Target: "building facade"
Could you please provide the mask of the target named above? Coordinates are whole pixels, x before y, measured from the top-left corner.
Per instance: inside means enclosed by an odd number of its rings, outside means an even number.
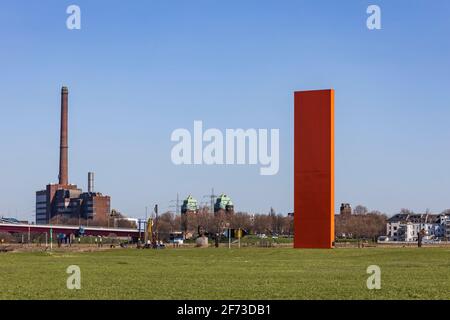
[[[199,208],[198,205],[198,203],[196,199],[190,195],[183,201],[183,203],[181,207],[181,214],[185,215],[186,214],[193,213],[197,213]]]
[[[75,220],[88,220],[107,221],[110,214],[110,197],[96,192],[84,192],[75,185],[69,185],[65,186],[56,184],[52,184],[47,186],[46,190],[41,190],[36,192],[36,224],[48,224],[53,220],[57,220],[55,222],[66,221],[70,219]]]
[[[396,214],[388,220],[386,233],[390,241],[417,242],[419,234],[422,230],[425,234],[423,240],[450,240],[450,215],[414,214]]]
[[[216,214],[223,213],[230,214],[234,214],[234,205],[231,199],[231,198],[224,194],[222,194],[217,198],[215,203],[214,206],[214,213]]]
[[[350,217],[352,214],[352,208],[350,204],[348,203],[342,203],[340,207],[340,213],[341,217]]]

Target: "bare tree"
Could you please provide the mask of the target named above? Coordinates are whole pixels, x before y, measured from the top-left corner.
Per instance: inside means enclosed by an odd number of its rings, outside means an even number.
[[[344,235],[348,238],[369,238],[373,239],[385,234],[387,219],[386,215],[382,214],[378,211],[373,211],[363,215],[353,215],[345,219],[339,216],[336,216],[335,224],[335,228],[336,236],[340,237]]]
[[[400,210],[400,214],[408,214],[410,215],[415,213],[412,211],[412,210],[404,208],[403,208]]]
[[[272,223],[272,217],[268,215],[255,215],[254,222],[253,226],[256,233],[271,233]]]
[[[175,215],[171,212],[166,212],[164,213],[158,217],[158,232],[160,240],[167,241],[168,241],[170,237],[170,233],[174,232],[174,231],[179,229],[177,228],[176,228],[174,223],[175,219]]]
[[[368,213],[368,208],[362,205],[357,205],[354,209],[354,214],[359,215],[364,215]]]

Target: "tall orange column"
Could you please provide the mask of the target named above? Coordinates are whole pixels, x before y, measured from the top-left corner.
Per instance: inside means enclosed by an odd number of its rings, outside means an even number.
[[[294,248],[332,248],[334,240],[334,90],[318,90],[316,91],[307,91],[295,92],[294,97],[294,178],[294,219],[295,229]]]

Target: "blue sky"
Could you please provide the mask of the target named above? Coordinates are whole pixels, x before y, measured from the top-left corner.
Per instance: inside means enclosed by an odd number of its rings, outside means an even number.
[[[202,202],[212,187],[231,196],[238,210],[266,213],[272,205],[278,212],[287,213],[293,209],[293,91],[334,87],[336,91],[336,207],[342,202],[360,204],[392,214],[405,207],[418,211],[440,211],[450,206],[450,89],[450,4],[447,0],[415,1],[196,1],[46,1],[2,0],[0,8],[0,214],[32,219],[35,191],[58,179],[59,87],[67,85],[70,91],[70,181],[86,189],[88,171],[96,172],[96,190],[111,195],[113,207],[133,217],[143,217],[145,207],[158,203],[166,211],[178,191],[181,197],[191,194]],[[178,128],[192,129],[194,120],[202,120],[206,128],[280,128],[280,172],[274,176],[259,176],[259,166],[174,166],[170,159],[172,131]],[[370,31],[366,28],[366,7],[377,3],[382,9],[382,30]],[[69,4],[79,4],[82,14],[82,29],[70,31],[65,26]]]

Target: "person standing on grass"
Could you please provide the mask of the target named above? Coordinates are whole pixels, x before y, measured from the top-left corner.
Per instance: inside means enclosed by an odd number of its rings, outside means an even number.
[[[218,248],[219,246],[219,233],[216,233],[215,242],[215,247]]]

